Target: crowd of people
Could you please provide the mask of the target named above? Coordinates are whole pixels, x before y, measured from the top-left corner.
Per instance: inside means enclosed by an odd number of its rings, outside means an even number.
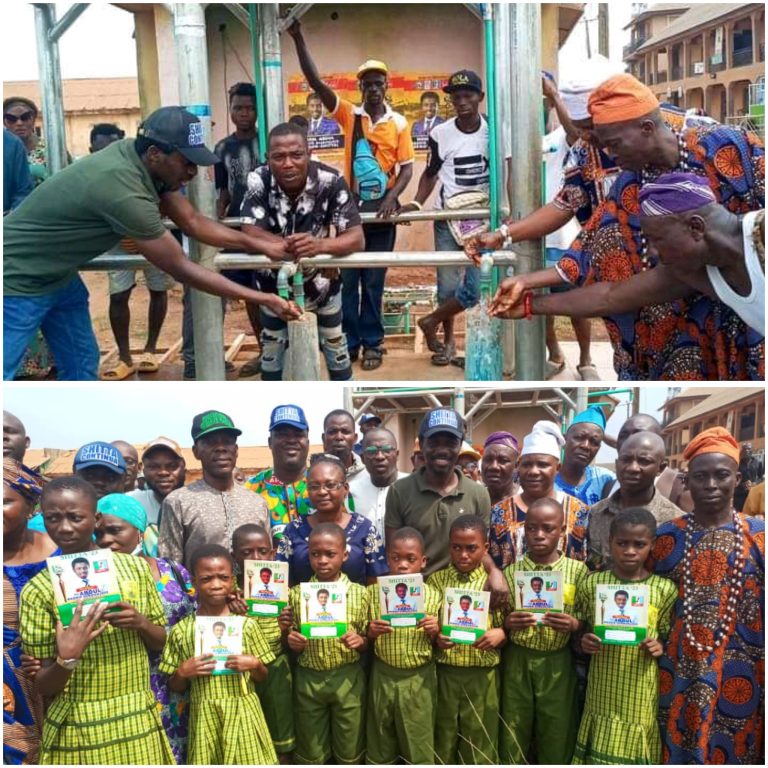
[[[77,449],[70,475],[48,479],[23,463],[30,440],[20,419],[4,411],[4,764],[139,764],[414,763],[418,764],[717,763],[764,764],[764,498],[761,463],[720,426],[695,434],[685,449],[685,472],[667,467],[660,424],[648,414],[627,418],[615,438],[607,434],[605,410],[593,404],[566,425],[538,420],[526,435],[495,431],[479,446],[469,444],[462,415],[445,406],[425,413],[405,473],[396,436],[377,414],[333,410],[324,417],[321,453],[310,455],[309,425],[300,405],[274,407],[267,426],[273,465],[247,479],[237,467],[239,428],[220,410],[205,411],[191,419],[192,452],[201,465],[201,478],[187,483],[184,454],[176,441],[160,435],[137,451],[128,441],[92,442]],[[46,558],[69,556],[79,594],[88,591],[93,550],[110,550],[116,572],[118,602],[74,602],[72,621],[63,627]],[[287,562],[290,591],[285,607],[271,615],[253,616],[246,602],[254,587],[244,579],[250,560]],[[382,617],[378,581],[389,575],[424,578],[424,617],[408,627]],[[337,637],[313,637],[304,631],[302,607],[313,582],[331,583],[344,597],[344,633]],[[214,674],[218,661],[197,643],[197,619],[243,617],[242,651],[221,661],[228,674]],[[631,644],[613,644],[596,612],[613,588],[619,624],[638,589],[649,603],[641,634]],[[464,643],[449,630],[451,610],[470,628],[476,608],[487,613],[487,625]],[[529,574],[541,611],[527,610],[515,595]],[[602,443],[616,446],[615,473],[593,463]],[[551,579],[562,579],[562,608],[546,601]],[[734,503],[744,470],[754,485]],[[452,589],[463,596],[453,607]]]
[[[258,154],[255,86],[238,82],[229,91],[230,118],[236,129],[209,152],[197,117],[179,107],[164,107],[147,117],[134,140],[114,126],[88,156],[45,182],[23,202],[23,193],[8,194],[4,270],[4,378],[15,377],[38,330],[48,340],[60,379],[92,379],[98,377],[98,348],[88,312],[88,294],[76,271],[85,263],[129,237],[129,251],[142,253],[151,264],[145,275],[150,294],[148,339],[137,363],[130,354],[128,301],[135,282],[133,271],[110,275],[110,318],[119,351],[119,361],[100,375],[115,381],[157,369],[157,339],[166,313],[169,276],[201,291],[244,301],[261,352],[240,373],[280,381],[288,336],[287,323],[299,317],[291,283],[282,297],[274,270],[229,270],[218,276],[186,260],[180,241],[164,228],[160,215],[168,215],[182,233],[215,247],[260,254],[286,264],[323,253],[341,258],[357,251],[394,251],[397,230],[392,215],[422,210],[435,193],[434,209],[474,208],[489,204],[490,155],[482,78],[466,68],[452,73],[443,89],[455,116],[428,120],[427,161],[411,201],[402,200],[415,168],[413,136],[406,119],[387,103],[389,68],[385,62],[369,58],[356,71],[362,102],[359,106],[341,97],[320,76],[299,20],[287,28],[308,86],[314,125],[324,110],[345,137],[341,171],[319,161],[308,147],[308,121],[298,116],[269,130],[266,159]],[[454,318],[479,302],[479,258],[483,252],[547,236],[547,268],[504,280],[488,311],[499,318],[570,315],[580,344],[579,376],[586,380],[599,378],[590,355],[589,317],[603,317],[613,348],[616,374],[623,380],[762,380],[764,376],[764,146],[757,134],[661,103],[647,86],[596,56],[564,77],[559,88],[548,74],[543,78],[543,101],[558,127],[543,138],[548,181],[545,206],[520,220],[506,220],[495,232],[479,221],[434,222],[434,249],[440,251],[466,250],[468,266],[437,268],[437,308],[418,322],[437,367],[456,361]],[[386,268],[310,270],[304,274],[304,310],[316,314],[320,342],[331,380],[349,380],[357,360],[366,371],[381,367],[384,354],[383,298]],[[218,216],[240,216],[243,231],[229,229],[197,213],[183,196],[183,186],[206,165],[215,165]],[[4,102],[6,130],[17,132],[32,154],[41,149],[33,128],[37,110],[22,98]],[[184,378],[195,377],[191,304],[185,287]],[[547,321],[548,374],[562,370],[565,362],[551,321]],[[45,251],[52,238],[61,248],[55,259]],[[375,223],[361,223],[360,212],[377,214]]]

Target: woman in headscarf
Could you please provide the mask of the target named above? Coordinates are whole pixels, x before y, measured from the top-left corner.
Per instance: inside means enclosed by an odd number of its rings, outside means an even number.
[[[525,551],[523,528],[528,507],[538,499],[548,497],[557,500],[564,509],[566,528],[559,548],[566,556],[584,561],[585,552],[584,545],[589,508],[573,497],[555,487],[555,477],[560,467],[560,456],[564,440],[557,425],[549,421],[535,422],[531,433],[524,438],[518,466],[520,488],[511,498],[508,503],[496,504],[492,510],[489,537],[489,550],[498,568],[504,568],[518,560]]]
[[[660,525],[651,558],[656,573],[672,579],[679,589],[670,635],[660,662],[660,692],[659,709],[664,744],[662,762],[666,764],[764,764],[764,521],[734,511],[733,496],[738,479],[739,445],[726,429],[715,427],[699,433],[687,446],[683,455],[688,464],[686,483],[694,504],[692,513]]]
[[[166,617],[168,630],[186,616],[196,610],[190,576],[182,564],[165,559],[152,557],[144,552],[143,537],[147,527],[147,518],[145,510],[137,500],[123,494],[109,494],[98,501],[97,508],[101,515],[95,534],[96,541],[100,547],[125,554],[133,554],[144,559],[150,567]],[[189,705],[186,694],[179,694],[170,689],[167,676],[158,671],[161,652],[150,651],[150,682],[157,701],[161,708],[160,713],[162,722],[174,755],[178,764],[184,764],[186,760],[188,712]]]
[[[33,514],[42,489],[42,477],[11,457],[3,457],[3,484],[4,488],[3,511],[3,625],[4,636],[3,673],[4,692],[3,764],[37,763],[42,724],[42,700],[33,692],[33,680],[21,667],[21,640],[18,629],[18,603],[21,590],[30,579],[46,567],[45,558],[60,553],[47,534],[30,530],[26,524]]]

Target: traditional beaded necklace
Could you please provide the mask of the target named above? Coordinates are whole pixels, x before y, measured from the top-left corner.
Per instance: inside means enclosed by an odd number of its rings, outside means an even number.
[[[727,578],[728,590],[725,612],[714,631],[713,636],[713,645],[703,644],[696,640],[691,629],[692,612],[691,599],[693,584],[691,573],[691,564],[693,553],[693,515],[689,516],[686,524],[685,535],[685,553],[683,563],[683,580],[685,596],[683,603],[684,624],[686,640],[699,652],[711,652],[720,646],[727,635],[735,618],[737,606],[743,588],[742,577],[745,560],[743,550],[743,531],[741,517],[734,509],[733,518],[735,533],[734,547],[737,554],[733,568]]]
[[[689,159],[689,152],[682,132],[675,132],[677,139],[679,151],[679,159],[678,164],[671,170],[673,171],[690,172]],[[641,187],[653,181],[661,175],[670,171],[657,169],[650,170],[651,166],[646,166],[640,173]],[[648,242],[641,230],[640,235],[640,256],[642,267],[642,271],[646,271],[648,267]]]

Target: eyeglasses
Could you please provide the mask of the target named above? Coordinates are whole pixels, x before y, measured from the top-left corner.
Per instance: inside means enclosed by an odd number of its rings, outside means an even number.
[[[27,111],[19,115],[16,115],[8,113],[4,113],[4,121],[5,121],[11,124],[14,124],[19,121],[24,122],[28,122],[34,118],[34,113],[31,111]]]
[[[389,455],[396,450],[394,446],[388,445],[383,445],[379,446],[368,446],[363,449],[364,454],[370,457],[374,457],[380,452],[385,455]]]
[[[345,483],[337,481],[338,482],[328,482],[323,484],[313,483],[307,483],[307,490],[312,493],[318,492],[322,489],[331,492],[335,491],[342,487]]]

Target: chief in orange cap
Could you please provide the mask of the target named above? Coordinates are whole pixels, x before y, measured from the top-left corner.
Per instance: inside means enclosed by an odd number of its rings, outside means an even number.
[[[630,74],[623,73],[613,76],[594,89],[588,100],[588,110],[595,126],[632,120],[648,115],[661,107],[659,101],[650,89]]]
[[[728,430],[721,427],[713,427],[702,432],[692,439],[684,451],[683,458],[690,463],[697,456],[707,453],[714,453],[729,456],[738,465],[740,457],[740,446]]]

